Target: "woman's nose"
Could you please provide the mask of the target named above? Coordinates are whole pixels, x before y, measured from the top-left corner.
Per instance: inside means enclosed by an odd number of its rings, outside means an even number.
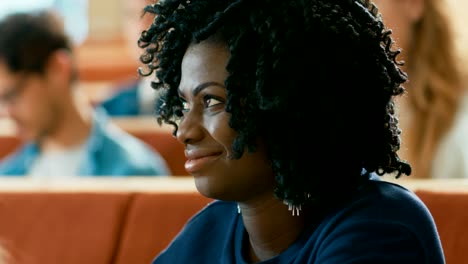
[[[176,137],[178,141],[185,145],[201,140],[203,137],[203,118],[195,114],[191,110],[185,114],[185,115],[181,121],[178,126],[178,131],[177,129]]]

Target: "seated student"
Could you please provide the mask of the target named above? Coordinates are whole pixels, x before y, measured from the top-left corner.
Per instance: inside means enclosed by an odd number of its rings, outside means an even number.
[[[452,29],[451,18],[446,12],[447,4],[446,0],[375,0],[386,24],[394,32],[396,43],[402,50],[401,58],[405,61],[404,70],[409,74],[409,81],[405,84],[408,94],[398,100],[399,116],[402,128],[402,140],[405,146],[400,151],[400,156],[409,161],[412,165],[414,176],[420,178],[468,178],[468,91],[466,85],[462,81],[462,73],[456,51]]]
[[[76,89],[78,78],[71,44],[69,39],[64,32],[61,17],[49,11],[41,11],[29,13],[14,13],[0,21],[0,104],[8,115],[16,124],[18,134],[26,143],[0,163],[0,175],[24,175],[57,177],[83,175],[106,175],[111,176],[142,175],[153,176],[170,174],[165,160],[144,143],[113,125],[104,110],[92,107],[80,90]]]
[[[187,158],[185,168],[194,178],[196,187],[200,193],[215,200],[194,216],[165,250],[154,259],[154,264],[210,263],[341,264],[386,263],[445,264],[440,238],[430,211],[414,193],[397,184],[381,180],[380,176],[393,171],[402,176],[411,174],[411,166],[398,157],[400,142],[394,99],[406,92],[402,86],[408,77],[393,60],[398,53],[392,47],[391,32],[387,32],[375,7],[369,0],[166,0],[147,8],[156,15],[153,25],[140,36],[140,44],[148,54],[142,57],[141,75],[155,75],[155,87],[163,92],[156,108],[159,121],[175,125],[176,138],[184,145]]]
[[[104,109],[111,117],[124,117],[147,116],[154,115],[154,107],[157,94],[151,87],[151,80],[147,78],[134,78],[136,79],[131,79],[120,82],[113,87],[110,96],[103,101],[97,104]]]
[[[154,106],[157,95],[156,91],[151,86],[151,78],[139,77],[135,70],[135,77],[115,84],[111,89],[111,95],[103,101],[99,103],[111,116],[131,116],[154,115]],[[137,63],[141,52],[137,45],[138,37],[141,31],[151,24],[151,15],[143,16],[143,9],[151,0],[121,0],[124,12],[123,32],[126,40],[126,46],[131,56]]]

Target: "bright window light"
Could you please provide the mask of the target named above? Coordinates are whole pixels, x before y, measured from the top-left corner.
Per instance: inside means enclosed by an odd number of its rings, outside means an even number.
[[[54,9],[64,16],[65,29],[68,33],[76,45],[81,44],[86,39],[89,30],[88,13],[88,0],[10,0],[0,0],[0,19],[9,14],[20,11],[21,12],[25,12],[48,8]]]

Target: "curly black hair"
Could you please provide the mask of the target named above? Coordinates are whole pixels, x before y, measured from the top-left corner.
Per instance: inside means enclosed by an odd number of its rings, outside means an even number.
[[[151,26],[141,34],[138,44],[144,51],[140,59],[143,64],[139,69],[140,74],[146,76],[156,73],[153,89],[163,89],[163,94],[156,108],[158,122],[172,124],[177,132],[177,123],[182,105],[177,91],[181,76],[181,62],[188,45],[216,37],[228,45],[231,54],[227,66],[228,76],[225,82],[227,93],[226,111],[231,114],[229,125],[239,133],[232,145],[237,158],[241,157],[245,149],[255,151],[255,141],[260,136],[265,140],[277,184],[275,192],[276,197],[295,205],[336,201],[351,193],[364,177],[374,172],[380,175],[395,173],[398,177],[403,174],[410,175],[411,166],[396,154],[400,147],[400,131],[395,113],[394,97],[406,92],[402,85],[407,79],[407,74],[400,69],[402,62],[396,60],[400,51],[392,49],[391,31],[385,27],[376,6],[367,0],[161,0],[156,4],[147,6],[144,11],[157,15]]]

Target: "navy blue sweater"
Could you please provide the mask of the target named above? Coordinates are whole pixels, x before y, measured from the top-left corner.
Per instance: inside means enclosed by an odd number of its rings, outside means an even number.
[[[415,194],[398,185],[374,179],[368,181],[359,191],[354,199],[349,203],[319,219],[317,225],[311,225],[288,249],[277,256],[261,263],[330,264],[401,264],[405,263],[412,264],[441,264],[445,262],[441,245],[434,221],[427,208]],[[237,211],[237,206],[235,202],[214,201],[189,220],[185,227],[166,249],[154,259],[153,264],[175,264],[198,263],[215,264],[246,263],[242,256],[242,242],[246,234],[241,215]]]

